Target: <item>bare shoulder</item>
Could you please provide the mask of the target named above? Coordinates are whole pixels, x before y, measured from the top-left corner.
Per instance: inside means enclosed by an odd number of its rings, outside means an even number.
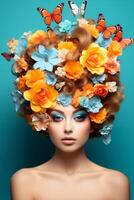
[[[130,185],[128,177],[123,173],[119,171],[110,169],[106,169],[105,173],[104,174],[104,181],[107,186],[106,186],[108,190],[112,193],[113,199],[129,200],[130,196],[129,198],[130,192]]]
[[[10,186],[12,198],[15,200],[20,200],[25,198],[26,199],[30,199],[32,197],[33,187],[32,188],[35,179],[34,174],[30,168],[25,168],[21,169],[17,171],[11,176],[10,181]]]

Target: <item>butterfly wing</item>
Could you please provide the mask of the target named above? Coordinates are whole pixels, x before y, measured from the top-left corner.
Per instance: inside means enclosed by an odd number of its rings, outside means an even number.
[[[108,39],[115,33],[119,30],[120,30],[120,26],[116,25],[118,26],[111,26],[107,27],[103,33],[103,35],[104,39]]]
[[[128,46],[132,44],[134,44],[134,39],[132,38],[125,38],[121,40],[120,43],[120,44],[122,48],[126,48]]]
[[[82,16],[83,17],[84,17],[86,10],[87,5],[87,1],[83,1],[82,6],[81,4],[80,12]]]
[[[73,3],[75,2],[69,1],[68,2],[68,3],[73,15],[76,16],[79,14],[79,9],[77,5],[75,4]]]
[[[43,8],[37,8],[37,9],[44,19],[44,21],[46,25],[50,26],[52,22],[52,18],[51,13],[48,13],[50,12]]]
[[[52,28],[48,27],[47,28],[48,37],[53,40],[54,39],[56,38],[56,35]]]
[[[4,52],[0,54],[8,61],[10,61],[13,56],[14,58],[14,54],[11,54]]]
[[[58,24],[61,22],[62,18],[62,16],[61,16],[64,4],[65,3],[60,3],[54,10],[52,16],[53,20]]]
[[[103,32],[105,30],[106,26],[106,24],[104,16],[101,12],[98,17],[98,19],[96,27],[97,28],[99,32]]]

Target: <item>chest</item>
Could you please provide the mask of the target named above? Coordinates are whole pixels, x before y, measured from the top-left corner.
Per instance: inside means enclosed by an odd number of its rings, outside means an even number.
[[[37,186],[35,190],[35,200],[106,200],[104,199],[109,200],[107,192],[103,186],[100,180],[95,177],[90,177],[90,179],[86,177],[82,177],[71,179],[64,179],[59,176],[60,177],[54,178],[50,178],[45,180],[40,181]]]

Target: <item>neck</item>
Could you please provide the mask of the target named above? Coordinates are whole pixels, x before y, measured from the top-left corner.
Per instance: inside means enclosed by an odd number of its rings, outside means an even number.
[[[65,152],[61,151],[58,149],[55,150],[55,153],[51,160],[51,166],[54,166],[54,170],[56,170],[56,169],[62,173],[73,174],[76,172],[88,171],[86,170],[89,169],[89,165],[91,165],[91,162],[87,157],[83,148],[75,152]]]

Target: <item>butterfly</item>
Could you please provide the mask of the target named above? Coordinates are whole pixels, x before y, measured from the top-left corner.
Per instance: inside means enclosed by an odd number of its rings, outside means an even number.
[[[47,26],[50,26],[53,20],[54,21],[58,24],[61,22],[62,18],[62,16],[61,16],[64,4],[65,3],[61,3],[54,9],[53,13],[51,13],[45,9],[44,8],[40,8],[40,7],[36,9],[39,11],[42,16],[43,18],[44,16],[44,21]]]
[[[117,32],[122,30],[122,28],[119,24],[116,26],[110,26],[105,29],[103,33],[103,38],[105,39],[109,39],[114,33],[118,33]]]
[[[69,6],[71,9],[73,15],[76,16],[80,14],[80,16],[84,17],[87,5],[87,1],[83,1],[83,2],[80,8],[73,2],[72,1],[68,1]]]
[[[101,13],[100,13],[98,17],[96,28],[97,28],[99,32],[103,32],[106,28],[106,24],[104,15]]]
[[[116,32],[114,38],[113,36],[113,40],[119,41],[118,42],[122,40],[123,32],[122,27],[120,25],[120,30],[119,30]]]
[[[8,53],[4,52],[0,54],[8,61],[10,61],[12,57],[13,58],[14,57],[14,53]]]
[[[132,44],[134,44],[134,39],[132,38],[123,38],[120,42],[121,47],[124,48]]]

